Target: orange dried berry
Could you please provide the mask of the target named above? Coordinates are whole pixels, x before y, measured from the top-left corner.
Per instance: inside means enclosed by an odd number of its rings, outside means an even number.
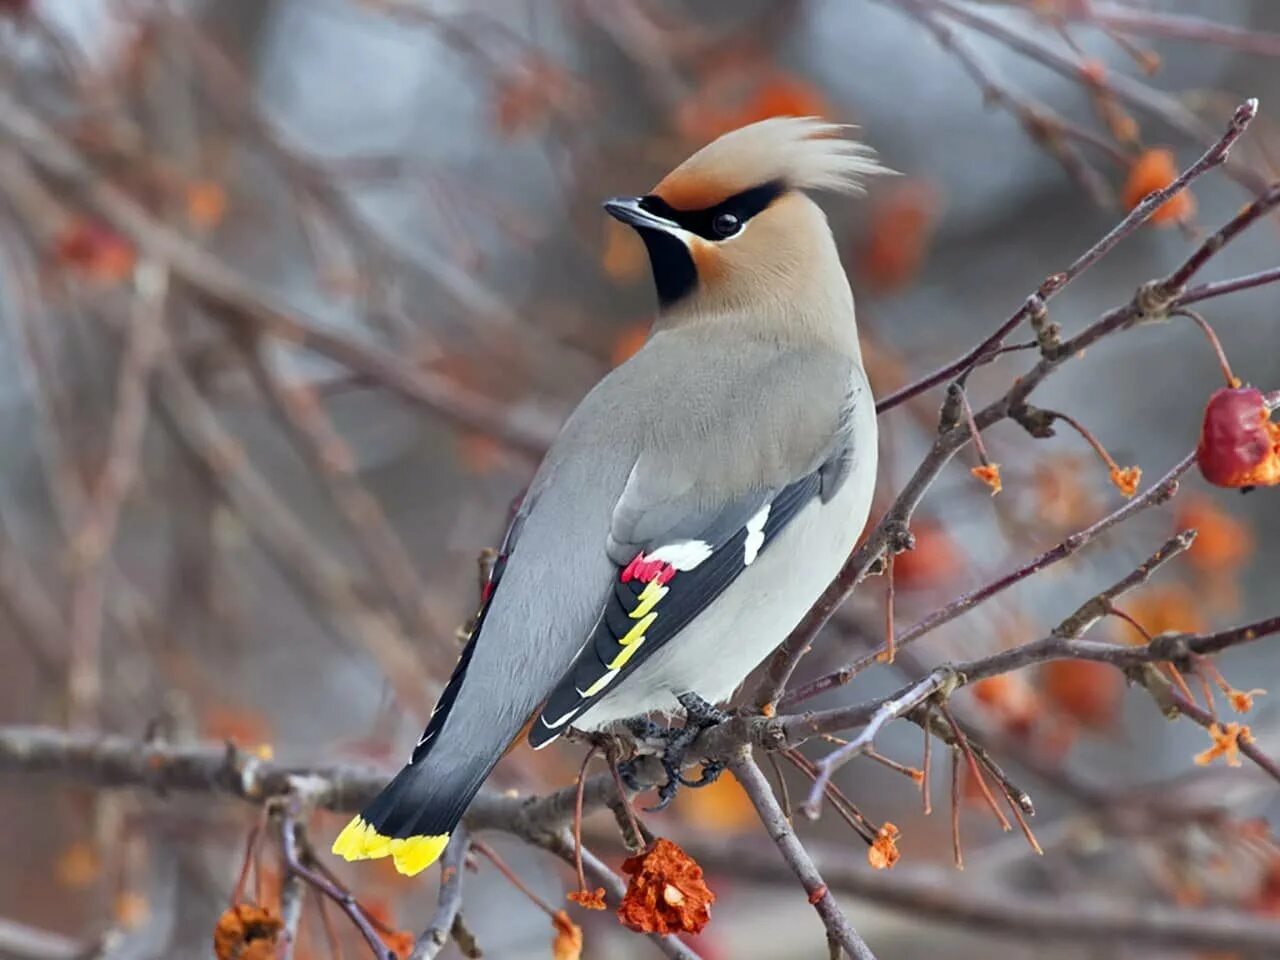
[[[989,463],[972,468],[970,473],[989,486],[992,496],[1002,491],[1002,485],[999,464]]]
[[[1103,84],[1106,80],[1107,70],[1106,66],[1100,61],[1096,59],[1090,59],[1083,62],[1080,66],[1080,71],[1083,79],[1090,84],[1096,86]]]
[[[1248,725],[1233,722],[1225,724],[1214,723],[1207,729],[1213,742],[1209,748],[1194,757],[1194,761],[1197,765],[1206,766],[1219,757],[1224,758],[1228,766],[1237,767],[1241,765],[1240,754],[1240,745],[1252,742],[1252,734]]]
[[[568,894],[566,898],[588,910],[606,910],[605,890],[602,886],[593,891],[585,889],[573,891]]]
[[[1207,404],[1196,454],[1201,473],[1210,483],[1225,487],[1244,487],[1280,484],[1280,425],[1271,421],[1271,412],[1261,391],[1252,387],[1221,388],[1212,394]]]
[[[1006,731],[1015,735],[1025,735],[1031,731],[1041,711],[1040,701],[1036,692],[1021,673],[1005,673],[983,679],[972,685],[975,698],[997,716]]]
[[[415,946],[416,938],[412,932],[400,930],[380,931],[379,936],[383,943],[398,960],[408,960]]]
[[[567,74],[556,65],[542,58],[531,57],[495,81],[493,119],[498,132],[505,137],[512,138],[535,133],[545,128],[556,109],[566,109],[578,103],[577,93]]]
[[[1058,710],[1084,727],[1095,730],[1104,729],[1112,725],[1116,717],[1122,693],[1123,674],[1107,664],[1095,661],[1063,659],[1046,662],[1040,671],[1040,678],[1045,696]]]
[[[1125,497],[1134,497],[1141,479],[1142,472],[1140,467],[1133,466],[1124,468],[1116,467],[1111,468],[1110,473],[1111,482],[1116,486]]]
[[[927,519],[918,521],[911,526],[915,544],[912,549],[897,555],[894,559],[894,578],[896,587],[904,589],[927,588],[937,587],[953,579],[964,566],[964,561],[953,541],[940,523]]]
[[[877,836],[868,849],[868,862],[873,869],[880,870],[892,868],[900,858],[900,853],[897,848],[896,842],[900,835],[898,828],[892,822],[885,822],[878,832]]]
[[[1166,188],[1176,180],[1179,172],[1172,151],[1165,148],[1152,148],[1142,152],[1131,166],[1122,193],[1122,201],[1127,208],[1131,209],[1139,205],[1145,197],[1154,192]],[[1184,188],[1164,202],[1151,216],[1151,223],[1159,225],[1173,225],[1187,220],[1194,215],[1196,206],[1194,198],[1188,190]]]
[[[1214,574],[1232,571],[1239,567],[1253,551],[1254,541],[1249,528],[1222,509],[1208,496],[1189,497],[1180,504],[1176,516],[1176,524],[1179,529],[1194,528],[1198,533],[1187,553],[1187,560],[1201,572]]]
[[[113,910],[117,924],[125,930],[137,930],[145,925],[150,916],[150,903],[144,894],[131,890],[126,890],[118,893],[115,899]]]
[[[774,117],[815,117],[830,116],[832,112],[823,94],[813,85],[797,77],[776,71],[757,87],[754,93],[743,106],[737,120],[737,125],[742,126]]]
[[[60,883],[74,889],[85,888],[97,881],[102,874],[102,860],[96,848],[86,841],[78,841],[69,845],[55,860],[55,874]]]
[[[107,284],[121,282],[132,273],[137,258],[134,249],[125,238],[108,226],[100,222],[87,220],[74,220],[60,233],[54,242],[54,254],[59,261],[91,279]]]
[[[1255,912],[1265,915],[1280,916],[1280,856],[1274,856],[1264,871],[1259,883],[1257,891],[1252,900],[1250,906]]]
[[[269,719],[262,713],[243,707],[214,705],[206,711],[202,723],[202,732],[208,739],[227,742],[240,749],[256,751],[260,745],[270,743],[272,731]]]
[[[272,910],[240,902],[228,908],[220,917],[216,926],[213,939],[214,953],[217,960],[274,960],[277,941],[284,925]]]
[[[500,442],[490,435],[474,431],[467,431],[457,435],[455,442],[458,459],[468,472],[475,475],[484,475],[489,474],[500,468],[504,461],[506,452]]]
[[[638,932],[663,934],[700,932],[710,920],[710,906],[717,898],[704,881],[702,867],[676,844],[664,838],[658,838],[648,850],[623,862],[621,870],[630,877],[624,900],[616,913],[623,924]]]
[[[188,219],[193,225],[205,229],[212,228],[222,221],[225,215],[227,200],[225,191],[221,185],[211,180],[200,180],[188,185],[186,189],[186,206]]]
[[[887,294],[903,289],[916,277],[925,260],[942,206],[940,188],[924,180],[906,179],[883,186],[878,190],[872,203],[865,240],[857,251],[855,262],[857,273],[867,287],[879,294]]]
[[[580,927],[570,919],[567,913],[562,910],[557,912],[552,916],[552,921],[556,934],[553,944],[552,956],[554,960],[580,960],[583,946],[583,933]]]

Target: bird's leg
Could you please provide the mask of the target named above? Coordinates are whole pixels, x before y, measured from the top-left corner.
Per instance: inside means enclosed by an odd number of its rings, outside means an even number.
[[[697,726],[699,730],[725,722],[730,719],[730,714],[720,709],[693,692],[688,692],[678,695],[677,699],[685,711],[688,723]]]
[[[666,739],[669,733],[669,728],[658,723],[647,716],[642,715],[622,721],[621,726],[637,741],[660,740]]]
[[[723,770],[723,765],[715,762],[704,764],[701,776],[696,780],[686,779],[683,775],[684,755],[703,730],[728,720],[730,716],[694,693],[688,692],[677,697],[686,714],[686,722],[683,727],[670,731],[662,758],[662,762],[668,781],[658,790],[658,802],[647,811],[655,812],[666,808],[675,797],[680,785],[695,787],[705,786],[715,781]]]
[[[646,744],[658,741],[665,745],[671,738],[673,731],[669,728],[658,723],[647,716],[642,715],[621,721],[619,725],[630,734],[637,744]],[[629,789],[637,791],[644,789],[637,775],[637,765],[644,755],[637,754],[631,759],[617,766],[618,773],[623,782]]]
[[[694,725],[699,733],[705,728],[730,720],[730,715],[691,691],[677,698],[686,711],[687,726]],[[695,780],[685,778],[682,773],[677,775],[680,783],[691,788],[699,788],[714,783],[723,771],[726,765],[719,761],[707,761],[702,766],[700,776]]]

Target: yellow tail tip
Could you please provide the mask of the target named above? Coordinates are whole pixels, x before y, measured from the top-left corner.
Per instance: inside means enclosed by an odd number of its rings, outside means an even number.
[[[356,815],[341,831],[331,847],[332,852],[348,861],[374,859],[391,856],[397,870],[404,875],[411,876],[418,874],[437,860],[448,844],[450,834],[412,836],[405,838],[396,838],[383,835],[361,817]]]

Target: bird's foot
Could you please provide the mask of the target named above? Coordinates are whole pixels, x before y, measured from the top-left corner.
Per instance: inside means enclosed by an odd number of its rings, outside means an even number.
[[[638,716],[621,721],[618,726],[627,733],[634,742],[631,759],[617,764],[618,775],[627,788],[637,792],[646,788],[639,777],[639,766],[647,756],[665,751],[666,745],[675,731],[645,716]],[[642,752],[635,747],[644,747]]]
[[[725,764],[719,761],[709,761],[702,764],[700,775],[696,780],[687,778],[681,774],[678,779],[681,785],[691,788],[699,788],[707,786],[717,781],[725,768]]]
[[[658,789],[658,802],[651,807],[646,808],[646,812],[658,812],[668,807],[676,795],[682,782],[682,774],[685,754],[703,728],[692,723],[680,728],[676,728],[668,742],[661,758],[662,765],[667,778],[665,783]]]
[[[700,730],[725,722],[731,718],[730,714],[710,703],[695,693],[689,692],[678,695],[677,699],[686,712],[687,725],[696,725]]]
[[[661,760],[668,780],[658,789],[658,801],[653,807],[647,808],[647,812],[656,812],[666,808],[675,797],[681,785],[697,788],[712,784],[723,770],[723,764],[712,762],[704,764],[700,775],[696,780],[685,777],[683,773],[685,755],[702,731],[730,719],[729,714],[719,709],[696,694],[689,692],[676,697],[686,712],[686,724],[682,727],[671,731]]]

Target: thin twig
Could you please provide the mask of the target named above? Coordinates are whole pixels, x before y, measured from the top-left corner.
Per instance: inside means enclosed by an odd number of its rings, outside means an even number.
[[[904,630],[895,640],[898,650],[905,647],[1007,589],[1041,572],[1048,567],[1070,557],[1114,527],[1146,509],[1166,502],[1177,493],[1179,479],[1195,462],[1194,451],[1182,459],[1144,493],[1129,500],[1117,509],[1090,525],[1072,534],[1053,547],[1004,575],[979,588],[962,595]],[[876,662],[876,654],[871,654],[790,691],[781,699],[780,706],[789,707],[848,682],[859,673]]]
[[[879,400],[876,413],[883,413],[919,394],[981,364],[991,352],[1003,345],[1004,339],[1074,280],[1100,260],[1147,221],[1161,205],[1197,179],[1225,161],[1232,146],[1243,134],[1257,113],[1258,102],[1250,98],[1237,107],[1227,131],[1195,162],[1166,187],[1148,195],[1111,230],[1061,272],[1051,275],[1025,303],[990,335],[960,358]]]
[[[282,847],[287,871],[300,877],[312,888],[338,905],[360,932],[377,960],[396,960],[396,955],[383,941],[367,914],[350,891],[341,888],[321,873],[312,869],[303,862],[305,854],[302,842],[302,825],[297,818],[299,811],[288,802],[282,807],[281,822]]]
[[[820,812],[822,796],[834,771],[870,747],[883,727],[892,720],[906,715],[940,692],[949,692],[954,683],[955,677],[946,669],[940,669],[913,685],[901,695],[888,700],[879,708],[859,734],[842,747],[826,755],[817,765],[817,775],[806,800],[801,809],[811,819],[816,819]]]
[[[135,271],[136,300],[131,311],[117,379],[116,407],[110,430],[106,462],[87,500],[85,518],[71,540],[72,564],[69,634],[69,718],[72,726],[91,727],[97,724],[101,691],[100,648],[106,576],[104,561],[113,548],[122,509],[136,481],[143,439],[147,427],[149,381],[160,347],[160,331],[168,296],[168,273],[164,266],[154,262],[142,262]]]
[[[454,831],[442,858],[440,887],[436,912],[415,944],[408,960],[432,960],[448,942],[450,935],[459,916],[463,901],[463,877],[470,841],[465,825],[459,825]]]

